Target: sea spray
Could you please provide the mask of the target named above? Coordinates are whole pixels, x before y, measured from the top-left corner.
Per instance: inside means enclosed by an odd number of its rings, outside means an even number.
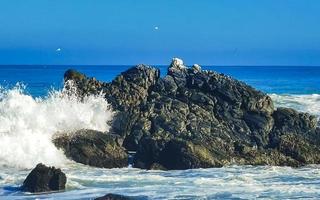
[[[35,98],[25,93],[25,87],[18,85],[11,89],[0,88],[0,166],[7,166],[21,168],[31,168],[41,162],[48,165],[63,166],[67,161],[62,151],[58,150],[52,142],[52,137],[56,134],[64,132],[70,132],[81,129],[90,129],[102,131],[108,131],[109,126],[107,122],[111,120],[112,116],[112,112],[109,105],[103,97],[103,94],[92,96],[86,96],[80,99],[76,94],[74,87],[68,87],[68,90],[64,89],[57,91],[51,91],[47,97],[43,98]]]
[[[320,105],[319,107],[320,101],[320,95],[318,94],[311,94],[295,95],[289,94],[291,95],[279,94],[270,94],[269,96],[271,97],[275,105],[275,107],[287,107],[295,109],[301,112],[307,112],[314,115],[319,119],[320,117]]]

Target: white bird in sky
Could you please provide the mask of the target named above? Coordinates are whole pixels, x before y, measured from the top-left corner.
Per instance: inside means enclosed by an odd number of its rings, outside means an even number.
[[[160,28],[157,26],[155,26],[154,29],[157,30]]]
[[[62,49],[61,48],[57,48],[56,51],[56,52],[60,52]]]

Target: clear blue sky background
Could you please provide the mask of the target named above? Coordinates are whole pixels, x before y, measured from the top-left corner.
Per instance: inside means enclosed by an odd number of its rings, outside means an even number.
[[[0,0],[0,64],[135,64],[139,63],[156,64],[168,64],[172,57],[180,57],[190,64],[194,63],[218,65],[320,65],[320,0],[189,0],[123,0],[119,1],[99,0]]]

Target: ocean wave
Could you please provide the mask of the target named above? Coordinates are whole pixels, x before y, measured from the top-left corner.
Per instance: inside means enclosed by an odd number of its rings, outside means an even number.
[[[0,87],[0,165],[19,168],[31,168],[41,162],[45,164],[57,166],[62,166],[68,161],[62,152],[56,148],[52,142],[52,137],[60,132],[68,132],[83,129],[92,129],[106,132],[109,128],[107,123],[112,117],[112,112],[109,105],[102,95],[91,96],[87,96],[81,99],[76,95],[74,88],[69,86],[70,89],[55,90],[51,91],[47,97],[41,98],[35,98],[27,94],[24,86],[18,85],[10,89]]]
[[[308,94],[299,95],[295,95],[287,94],[285,95],[273,94],[268,95],[271,97],[274,102],[276,108],[277,107],[287,107],[295,109],[301,112],[307,112],[314,115],[318,117],[319,120],[320,116],[320,94],[314,94],[306,95]]]

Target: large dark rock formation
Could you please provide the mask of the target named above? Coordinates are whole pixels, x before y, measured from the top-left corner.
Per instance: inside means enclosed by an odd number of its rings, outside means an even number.
[[[298,166],[303,164],[320,163],[319,135],[320,131],[316,126],[317,122],[315,117],[305,113],[299,113],[295,110],[284,108],[275,109],[271,98],[266,94],[228,76],[212,71],[201,70],[200,66],[195,65],[190,68],[185,67],[180,59],[174,59],[169,68],[166,76],[161,77],[158,69],[144,65],[139,65],[122,73],[109,83],[101,82],[74,71],[68,71],[65,75],[65,81],[73,80],[78,90],[79,95],[104,93],[106,98],[116,113],[109,134],[117,135],[123,139],[123,146],[126,150],[137,151],[135,158],[135,166],[148,169],[152,168],[183,169],[205,167],[218,167],[229,164],[282,165]]]
[[[122,146],[122,140],[119,135],[115,135],[103,133],[98,131],[90,130],[80,130],[73,133],[69,133],[62,136],[61,135],[53,140],[54,144],[59,148],[63,149],[67,157],[68,157],[77,162],[88,165],[97,167],[112,168],[119,167],[124,167],[128,166],[128,156],[125,149]]]
[[[23,184],[22,189],[23,191],[35,193],[43,192],[47,192],[63,190],[65,189],[66,179],[66,175],[59,169],[57,169],[53,167],[48,167],[42,164],[38,164],[30,173],[26,178]]]

